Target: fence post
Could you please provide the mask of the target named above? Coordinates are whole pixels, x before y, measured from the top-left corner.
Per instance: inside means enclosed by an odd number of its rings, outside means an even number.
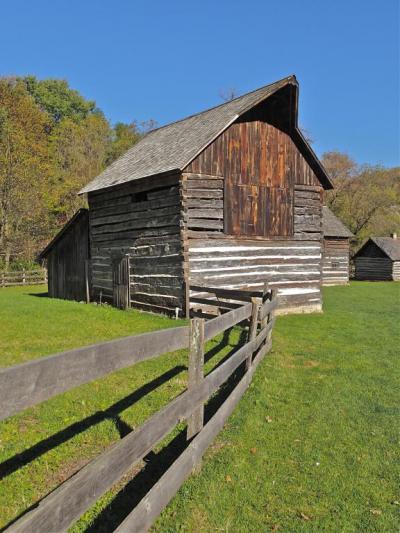
[[[258,299],[253,297],[252,299],[251,297],[252,309],[250,322],[249,329],[248,338],[248,342],[254,340],[257,334],[259,307]],[[249,354],[251,355],[246,359],[246,371],[250,369],[252,361],[253,354]]]
[[[4,289],[5,285],[5,272],[2,272],[2,286]]]
[[[26,275],[25,270],[23,267],[23,272],[22,283],[25,284],[26,282]]]
[[[261,330],[265,327],[273,320],[274,316],[274,311],[269,312],[265,317],[264,316],[261,322]],[[264,291],[264,293],[263,302],[267,300],[273,301],[276,299],[277,295],[277,290],[275,289],[271,289],[268,295],[266,291]],[[272,334],[272,329],[268,334],[266,341],[266,342],[270,342]]]
[[[204,319],[198,318],[193,318],[190,322],[189,360],[188,375],[188,390],[194,389],[204,378]],[[203,428],[204,416],[204,406],[202,405],[196,409],[188,419],[187,430],[187,439],[189,440]]]

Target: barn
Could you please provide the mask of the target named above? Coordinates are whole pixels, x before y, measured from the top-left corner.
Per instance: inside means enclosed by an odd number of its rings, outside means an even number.
[[[189,316],[191,310],[199,306],[204,286],[231,289],[259,289],[267,282],[279,291],[281,309],[287,311],[320,311],[322,307],[321,288],[322,256],[322,199],[324,189],[333,188],[328,175],[298,127],[298,83],[294,75],[202,112],[150,132],[81,191],[87,198],[89,207],[90,281],[91,299],[111,302],[120,307],[132,306],[147,310]]]
[[[333,213],[327,206],[323,206],[322,211],[323,246],[322,269],[322,281],[323,285],[336,285],[347,284],[349,280],[350,239],[355,236],[351,232]]]
[[[82,301],[87,300],[89,295],[88,278],[89,274],[88,269],[88,263],[90,250],[89,239],[89,214],[87,209],[80,209],[75,214],[65,225],[62,229],[39,255],[39,261],[46,263],[48,274],[48,293],[50,297]]]
[[[397,234],[394,234],[390,237],[373,237],[367,240],[364,244],[353,257],[355,268],[355,279],[360,280],[387,280],[400,281],[400,241],[397,237]]]

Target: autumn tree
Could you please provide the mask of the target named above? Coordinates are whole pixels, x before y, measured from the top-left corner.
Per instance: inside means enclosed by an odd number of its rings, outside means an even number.
[[[387,169],[381,166],[358,165],[346,154],[338,152],[330,152],[323,155],[322,161],[333,181],[335,188],[327,193],[326,198],[327,204],[340,219],[349,227],[356,237],[356,246],[371,235],[384,236],[400,230],[400,168]]]
[[[47,114],[42,113],[28,93],[23,83],[12,79],[0,79],[0,253],[7,267],[11,259],[20,256],[32,258],[36,240],[40,240],[46,225],[46,214],[44,196],[47,189],[47,180],[50,168],[47,137],[46,133],[49,123]]]

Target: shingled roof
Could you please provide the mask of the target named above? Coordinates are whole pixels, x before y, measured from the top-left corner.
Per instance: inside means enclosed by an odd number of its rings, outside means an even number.
[[[400,261],[400,239],[396,238],[388,237],[371,237],[357,252],[354,257],[358,256],[360,253],[368,243],[370,240],[377,246],[393,261]]]
[[[283,79],[237,98],[228,102],[149,132],[145,137],[114,162],[80,191],[80,194],[111,187],[138,179],[163,173],[182,170],[202,151],[240,116],[284,87],[291,84],[297,88],[297,81],[294,75]],[[297,139],[303,144],[312,162],[319,179],[328,188],[332,188],[332,184],[325,170],[315,154],[296,126]]]
[[[333,213],[327,206],[322,206],[322,224],[323,232],[324,236],[329,237],[337,237],[350,238],[354,236],[352,233]]]

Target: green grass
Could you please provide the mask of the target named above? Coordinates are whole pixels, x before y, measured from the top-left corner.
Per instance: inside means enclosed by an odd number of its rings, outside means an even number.
[[[188,479],[156,524],[153,530],[170,533],[178,531],[277,532],[396,532],[400,521],[399,466],[399,406],[400,394],[399,335],[400,285],[392,283],[354,283],[349,287],[332,287],[325,290],[324,314],[279,317],[273,334],[274,348],[258,369],[252,385],[205,456],[201,473]],[[0,528],[119,437],[126,425],[134,428],[185,388],[187,355],[183,351],[135,366],[69,392],[0,423],[0,463],[90,416],[105,410],[149,381],[169,371],[176,372],[172,378],[122,411],[106,412],[103,419],[72,436],[0,481]],[[176,321],[132,311],[124,312],[109,308],[47,299],[28,295],[42,290],[18,289],[0,289],[0,365],[6,366],[65,349],[120,336],[177,325]],[[103,497],[74,527],[73,531],[85,531],[106,505],[115,504],[110,514],[119,512],[117,490],[130,480],[128,475],[123,483]],[[219,352],[207,365],[207,370],[229,351],[229,346]],[[236,343],[239,333],[235,330],[230,337],[230,344]],[[101,530],[110,531],[106,521]]]

